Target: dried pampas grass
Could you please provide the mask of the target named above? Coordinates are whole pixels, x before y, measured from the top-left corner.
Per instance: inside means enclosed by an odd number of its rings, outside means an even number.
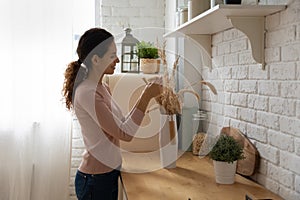
[[[156,96],[156,100],[160,106],[155,107],[147,111],[149,112],[156,109],[160,109],[160,113],[167,115],[181,114],[182,112],[183,97],[184,93],[190,93],[194,95],[197,99],[199,102],[200,98],[200,95],[193,90],[186,88],[180,90],[176,94],[175,87],[175,80],[178,64],[180,58],[181,57],[177,56],[173,64],[172,70],[171,73],[169,73],[166,55],[165,50],[166,45],[166,41],[164,41],[162,46],[160,47],[158,43],[157,42],[159,58],[160,57],[161,58],[164,71],[163,76],[163,91],[161,95],[157,97]],[[214,86],[210,83],[206,81],[199,81],[193,85],[200,83],[205,85],[215,94],[217,94],[217,91]],[[174,138],[175,137],[175,133],[173,129],[171,130],[170,128],[170,138],[172,142]],[[169,121],[169,125],[171,126],[175,122]],[[143,77],[144,82],[147,83],[149,82],[144,78]]]
[[[173,64],[171,73],[169,73],[167,61],[165,47],[166,49],[166,41],[164,41],[161,47],[157,41],[158,54],[162,61],[163,69],[164,69],[163,78],[163,91],[161,95],[156,98],[157,101],[160,106],[160,110],[162,114],[166,114],[170,115],[177,114],[181,114],[183,101],[184,93],[188,93],[192,94],[196,97],[199,102],[200,98],[200,95],[193,90],[186,88],[179,90],[176,94],[175,87],[175,80],[178,64],[180,57],[181,56],[177,56]],[[210,83],[206,81],[201,80],[189,86],[192,86],[197,84],[201,84],[206,85],[216,96],[217,92],[217,91],[214,86]],[[149,79],[148,81],[144,78],[143,77],[144,83],[149,83],[147,82],[152,80]],[[158,109],[158,107],[155,107],[150,110],[147,111],[149,112],[155,109]]]
[[[178,64],[180,57],[181,56],[177,56],[173,64],[172,70],[171,73],[169,73],[166,55],[165,50],[166,45],[166,41],[164,41],[162,47],[158,47],[158,52],[159,56],[162,60],[163,67],[164,71],[163,78],[163,87],[164,89],[162,94],[157,98],[157,102],[160,104],[161,108],[160,107],[161,113],[171,115],[176,114],[180,114],[182,110],[183,94],[183,93],[188,92],[192,93],[196,96],[198,100],[200,99],[199,95],[193,91],[185,89],[176,93],[175,88],[175,80]]]

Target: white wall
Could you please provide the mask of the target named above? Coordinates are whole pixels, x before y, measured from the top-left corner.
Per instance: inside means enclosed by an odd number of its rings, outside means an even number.
[[[96,4],[99,6],[96,10],[96,14],[99,18],[96,19],[96,26],[104,28],[111,32],[115,37],[117,45],[118,52],[119,58],[121,54],[121,47],[120,43],[125,35],[124,28],[131,27],[133,36],[137,38],[139,41],[143,40],[155,43],[157,39],[161,41],[164,33],[165,19],[165,0],[154,0],[150,1],[142,0],[124,0],[120,1],[114,0],[96,0]],[[121,73],[120,65],[121,64],[117,64],[116,69],[116,73]]]
[[[241,32],[235,29],[229,30],[213,35],[213,71],[203,70],[203,76],[215,83],[218,91],[223,91],[215,98],[211,98],[208,92],[203,89],[202,108],[208,111],[211,118],[210,131],[218,131],[224,126],[232,126],[238,128],[252,140],[260,153],[261,159],[259,170],[252,178],[272,191],[278,194],[287,200],[300,200],[300,194],[300,113],[300,1],[296,0],[291,3],[286,10],[266,17],[265,59],[266,63],[266,70],[262,70],[260,65],[253,60],[251,53],[251,46],[246,36]],[[275,4],[283,4],[289,1],[275,1],[268,0],[260,3]]]

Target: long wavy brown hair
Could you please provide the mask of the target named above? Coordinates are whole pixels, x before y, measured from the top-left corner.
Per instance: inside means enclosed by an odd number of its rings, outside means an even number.
[[[110,33],[104,29],[100,28],[93,28],[86,31],[80,38],[76,52],[77,52],[79,59],[68,64],[64,74],[65,79],[63,85],[62,94],[64,98],[67,110],[71,110],[73,107],[73,103],[75,92],[77,87],[85,78],[91,66],[91,57],[95,54],[102,58],[107,51],[109,46],[114,39],[111,33]],[[82,62],[84,65],[83,67]]]

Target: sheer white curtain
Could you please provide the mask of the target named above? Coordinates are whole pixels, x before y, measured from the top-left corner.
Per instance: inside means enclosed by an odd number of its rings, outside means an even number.
[[[63,80],[63,72],[67,63],[72,60],[72,46],[73,0],[0,0],[0,90],[1,94],[0,101],[0,200],[62,200],[67,199],[69,182],[70,132],[70,113],[66,112],[61,100],[61,91]]]

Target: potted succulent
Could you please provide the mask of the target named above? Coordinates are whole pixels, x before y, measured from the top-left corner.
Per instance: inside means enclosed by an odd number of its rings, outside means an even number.
[[[211,150],[208,155],[213,160],[216,182],[222,184],[233,184],[235,180],[235,176],[237,163],[237,159],[238,160],[246,158],[244,156],[243,149],[242,145],[231,136],[223,134],[221,134],[216,143]]]
[[[137,54],[140,60],[140,67],[142,72],[147,74],[158,73],[159,71],[160,60],[158,59],[159,57],[158,52],[158,48],[154,46],[154,44],[150,42],[142,41],[138,43],[137,44]]]

